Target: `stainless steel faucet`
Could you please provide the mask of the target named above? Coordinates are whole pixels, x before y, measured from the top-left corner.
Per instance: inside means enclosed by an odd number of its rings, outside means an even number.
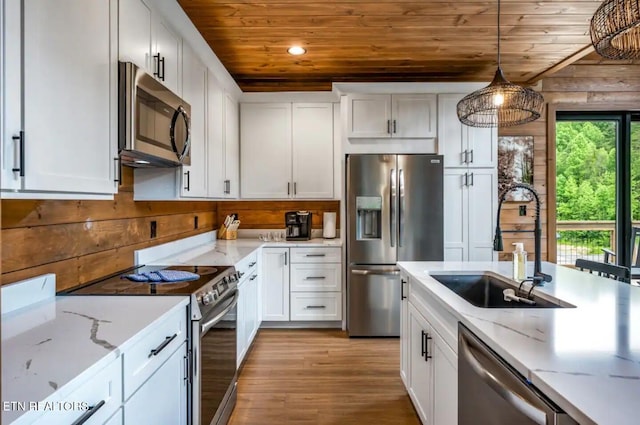
[[[524,189],[530,192],[534,196],[536,203],[535,226],[534,232],[535,248],[535,253],[533,282],[533,286],[542,286],[546,282],[550,282],[553,277],[541,271],[541,236],[542,232],[540,218],[540,213],[541,205],[539,195],[530,185],[522,183],[515,183],[505,189],[500,196],[497,214],[497,221],[493,247],[494,251],[503,251],[503,247],[502,232],[500,228],[500,217],[501,207],[505,200],[508,193],[516,189]],[[526,232],[524,231],[516,231],[519,232]]]

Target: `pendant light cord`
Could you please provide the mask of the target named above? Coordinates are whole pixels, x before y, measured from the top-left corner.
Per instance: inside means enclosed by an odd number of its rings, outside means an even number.
[[[497,23],[497,32],[498,38],[497,42],[498,52],[497,56],[498,68],[500,68],[501,63],[500,42],[500,0],[498,0],[498,4]]]

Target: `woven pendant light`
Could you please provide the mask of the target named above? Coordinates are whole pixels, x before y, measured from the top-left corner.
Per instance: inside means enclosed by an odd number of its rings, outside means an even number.
[[[529,88],[523,87],[509,82],[504,76],[500,64],[500,0],[498,0],[498,51],[497,60],[498,66],[493,80],[491,84],[464,97],[457,105],[457,114],[460,121],[464,124],[474,127],[506,127],[524,124],[538,119],[541,115],[544,104],[543,96]]]
[[[599,7],[591,20],[590,31],[592,43],[595,49],[601,56],[611,59],[640,59],[640,0],[606,0]]]

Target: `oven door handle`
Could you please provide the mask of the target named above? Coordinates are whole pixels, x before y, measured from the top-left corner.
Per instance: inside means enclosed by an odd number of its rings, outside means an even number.
[[[237,305],[240,294],[238,290],[236,290],[232,301],[230,305],[221,312],[211,319],[202,325],[201,330],[201,335],[204,335],[210,329],[214,326],[228,313]]]

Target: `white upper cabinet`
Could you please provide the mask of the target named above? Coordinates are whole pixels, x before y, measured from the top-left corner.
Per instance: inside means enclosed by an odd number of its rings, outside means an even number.
[[[133,62],[139,67],[146,69],[149,73],[153,73],[151,55],[152,57],[152,12],[148,5],[142,0],[119,0],[119,59],[122,61]]]
[[[4,100],[3,110],[11,111],[4,123],[3,134],[3,177],[11,177],[6,183],[3,178],[3,189],[19,189],[30,192],[57,192],[111,195],[117,191],[116,179],[117,131],[117,0],[67,0],[62,3],[45,0],[34,0],[23,3],[22,14],[16,0],[10,0],[5,11],[12,14],[4,17],[5,21],[12,21],[11,26],[5,28],[5,46],[10,46],[3,89],[12,86]],[[23,22],[22,30],[15,32],[15,22]]]
[[[155,40],[153,53],[154,75],[175,93],[180,94],[181,90],[180,84],[181,80],[181,67],[182,39],[168,25],[165,21],[157,18],[155,26]]]
[[[210,70],[208,88],[208,119],[209,150],[208,159],[208,196],[215,198],[239,198],[239,163],[240,159],[239,144],[239,124],[238,105],[236,100],[222,89],[214,75]]]
[[[241,172],[242,198],[309,199],[333,198],[334,175],[333,140],[333,105],[329,103],[245,103],[241,105]]]
[[[224,167],[225,171],[224,186],[224,197],[231,198],[238,198],[240,189],[240,160],[239,117],[238,102],[229,94],[225,92],[224,99]]]
[[[140,0],[119,0],[119,60],[124,61],[130,61],[142,68],[162,82],[175,93],[181,94],[182,52],[182,39],[167,23],[163,18],[150,7],[151,2]]]
[[[353,138],[436,138],[437,119],[436,110],[436,94],[400,94],[396,95],[380,94],[353,94],[348,96],[348,122],[347,137]]]
[[[241,159],[241,194],[243,198],[262,198],[285,199],[291,197],[293,192],[292,183],[291,154],[292,150],[291,113],[291,103],[242,103],[241,108],[240,133],[242,138]]]
[[[293,196],[301,198],[333,198],[333,179],[334,171],[333,148],[333,105],[329,103],[293,103],[292,131],[293,145]]]
[[[477,128],[464,125],[459,120],[457,114],[457,103],[466,95],[462,94],[440,94],[438,98],[438,149],[440,154],[444,155],[444,167],[497,167],[497,130],[493,128]]]
[[[191,144],[190,153],[191,165],[182,167],[182,182],[181,196],[186,197],[207,197],[207,154],[206,113],[207,75],[208,71],[206,67],[186,44],[184,50],[183,98],[191,107],[191,131],[190,136]]]
[[[495,169],[485,168],[446,168],[444,174],[444,261],[492,261],[494,256],[493,245],[493,240],[495,225],[497,197],[497,174]]]

